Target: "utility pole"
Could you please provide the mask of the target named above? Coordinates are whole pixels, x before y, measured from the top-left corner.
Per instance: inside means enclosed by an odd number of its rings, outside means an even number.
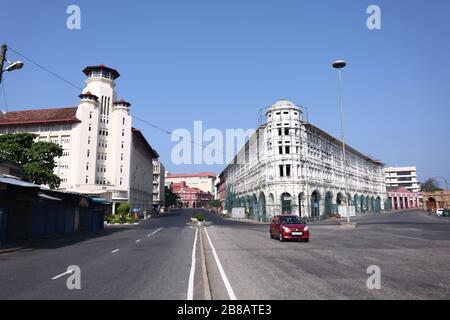
[[[2,76],[5,71],[9,72],[21,69],[23,67],[24,63],[21,61],[16,61],[12,63],[6,59],[7,46],[8,45],[4,44],[1,46],[0,59],[0,85],[2,80]],[[8,65],[6,69],[4,69],[3,70],[5,61],[9,64]]]
[[[6,59],[7,46],[8,45],[4,44],[1,46],[0,61],[0,83],[1,85],[3,71],[4,65],[4,63]]]

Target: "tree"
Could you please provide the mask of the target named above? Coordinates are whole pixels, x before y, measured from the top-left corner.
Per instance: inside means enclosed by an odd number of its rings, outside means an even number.
[[[62,147],[56,144],[47,142],[34,142],[38,135],[25,133],[13,134],[0,135],[0,157],[13,162],[23,167],[25,173],[24,180],[33,183],[38,184],[49,185],[50,188],[54,189],[58,188],[61,182],[60,178],[54,174],[55,162],[55,158],[61,157],[63,152]]]
[[[430,178],[425,181],[426,182],[421,183],[421,191],[424,192],[430,192],[443,191],[443,189],[438,186],[439,184],[436,178]]]
[[[128,215],[130,212],[130,206],[128,202],[123,202],[125,203],[121,203],[117,209],[117,212],[122,216]]]
[[[166,207],[170,207],[175,206],[178,204],[179,199],[180,199],[178,195],[168,188],[166,188],[165,191],[165,203]]]
[[[218,209],[221,207],[221,201],[219,200],[210,200],[209,203],[209,207],[213,208]]]

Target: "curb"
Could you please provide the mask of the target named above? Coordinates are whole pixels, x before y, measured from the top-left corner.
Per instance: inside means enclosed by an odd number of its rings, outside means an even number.
[[[200,248],[201,264],[201,268],[203,287],[204,300],[212,300],[212,298],[209,279],[207,269],[206,262],[206,258],[204,250],[203,236],[203,232],[204,228],[200,226]]]

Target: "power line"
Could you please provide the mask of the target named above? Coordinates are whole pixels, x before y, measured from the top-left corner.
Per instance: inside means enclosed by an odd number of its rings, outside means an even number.
[[[41,69],[49,73],[55,77],[75,88],[83,92],[83,89],[72,82],[68,80],[38,63],[32,59],[26,56],[20,52],[14,49],[15,48],[8,47],[9,49],[25,59]],[[200,146],[205,149],[211,147],[203,144],[187,138],[180,136],[176,135],[169,131],[156,125],[138,117],[130,115],[135,119],[140,121],[162,132],[176,137],[180,139],[186,140],[193,144]],[[222,151],[218,150],[217,151],[230,158],[230,155]],[[231,158],[235,158],[234,154]],[[6,95],[5,98],[6,100]]]
[[[8,46],[9,49],[25,59],[33,64],[38,67],[47,72],[51,74],[55,77],[78,89],[82,91],[83,89],[78,86],[72,82],[63,78],[64,77],[60,76],[54,72],[45,67],[29,58],[13,48],[9,47]]]

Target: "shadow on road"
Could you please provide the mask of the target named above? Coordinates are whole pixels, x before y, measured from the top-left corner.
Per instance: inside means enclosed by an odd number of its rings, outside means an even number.
[[[131,229],[133,227],[127,226],[116,226],[114,227],[106,227],[105,229],[97,231],[89,231],[72,234],[56,235],[40,238],[31,239],[27,241],[12,243],[4,246],[0,246],[0,255],[25,250],[59,249],[59,248],[94,239],[97,239],[105,237]]]

